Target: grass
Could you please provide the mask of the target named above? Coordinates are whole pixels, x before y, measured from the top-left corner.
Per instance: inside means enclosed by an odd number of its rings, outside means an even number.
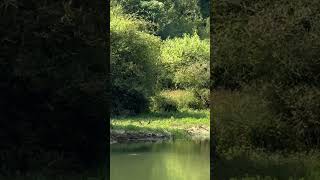
[[[208,110],[187,110],[182,112],[160,113],[151,113],[143,114],[135,116],[127,117],[118,117],[112,118],[112,123],[113,129],[117,130],[121,130],[137,132],[143,132],[147,133],[151,132],[158,133],[169,134],[177,139],[187,139],[189,138],[188,134],[186,130],[193,127],[197,127],[201,126],[209,130],[210,121],[209,114]]]

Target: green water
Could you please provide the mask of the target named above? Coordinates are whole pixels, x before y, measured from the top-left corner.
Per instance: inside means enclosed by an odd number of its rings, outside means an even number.
[[[209,142],[196,142],[176,141],[178,142],[164,143],[143,143],[121,144],[115,144],[111,145],[111,166],[110,170],[111,180],[210,180],[210,149]]]

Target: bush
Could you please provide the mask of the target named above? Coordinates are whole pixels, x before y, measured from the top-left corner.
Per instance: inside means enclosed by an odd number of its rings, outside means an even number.
[[[151,98],[151,110],[154,112],[167,112],[178,111],[178,105],[173,100],[161,95],[157,95]]]
[[[192,102],[196,100],[192,93],[192,92],[184,90],[167,90],[169,91],[165,91],[161,92],[162,95],[167,98],[172,100],[173,101],[177,104],[179,110],[181,110],[185,109],[190,108],[190,104],[192,104]]]
[[[160,94],[164,97],[173,101],[177,104],[178,110],[193,109],[203,109],[208,108],[209,101],[204,102],[201,98],[205,98],[201,96],[204,96],[209,95],[209,91],[207,90],[205,90],[199,91],[200,94],[198,94],[200,96],[196,96],[194,91],[190,90],[165,90],[167,91],[162,91]],[[200,93],[205,93],[203,94]],[[208,103],[208,104],[204,104],[207,103]]]
[[[112,93],[114,97],[112,102],[111,113],[114,115],[133,115],[141,113],[148,111],[149,102],[147,98],[141,93],[137,91],[133,90],[129,91],[126,89],[124,90],[120,88],[116,87],[112,87]]]
[[[209,88],[209,70],[210,72],[209,64],[210,60],[209,59],[210,55],[209,40],[201,40],[197,34],[193,35],[186,35],[182,38],[169,39],[164,42],[161,47],[161,60],[164,65],[168,70],[169,77],[172,77],[172,82],[174,82],[175,86],[179,88]]]
[[[278,114],[280,118],[279,120],[286,124],[287,128],[292,129],[292,136],[296,137],[299,141],[303,143],[305,147],[311,148],[320,147],[320,115],[319,111],[320,107],[320,92],[319,88],[306,86],[296,86],[295,88],[285,89],[281,86],[272,86],[271,89],[266,90],[268,99],[271,103],[271,108]]]
[[[278,120],[276,115],[270,110],[268,102],[263,99],[256,93],[252,91],[248,92],[244,91],[240,92],[224,91],[214,92],[213,113],[214,121],[217,127],[216,128],[217,146],[221,149],[227,149],[233,147],[242,147],[265,148],[270,150],[290,148],[293,147],[296,137],[290,136],[290,129],[286,128],[285,124]]]
[[[193,101],[189,102],[188,107],[188,108],[196,110],[203,109],[203,105],[201,101],[197,99],[196,99]]]
[[[278,89],[272,86],[275,89],[268,89],[269,87],[259,91],[252,87],[247,87],[250,91],[245,89],[241,91],[226,91],[226,90],[214,92],[213,103],[213,115],[215,123],[217,126],[216,131],[218,144],[219,148],[224,149],[230,148],[236,146],[241,146],[257,148],[264,148],[270,150],[297,150],[315,148],[319,148],[320,142],[319,136],[320,128],[319,115],[318,111],[320,108],[320,92],[317,88],[303,87],[297,87],[289,90],[285,89]]]
[[[193,91],[194,95],[201,103],[201,105],[202,109],[207,108],[211,107],[210,106],[210,90],[208,89],[194,89]]]
[[[146,110],[145,101],[147,99],[155,93],[156,89],[157,76],[159,75],[159,70],[157,64],[159,63],[160,39],[146,32],[146,23],[140,20],[135,19],[133,16],[123,14],[121,7],[117,6],[111,8],[111,20],[110,24],[111,28],[111,74],[112,86],[114,90],[112,96],[114,102],[112,106],[116,108],[114,112],[121,113],[122,109],[125,112],[130,111],[139,112],[143,111],[142,107]],[[124,94],[130,96],[130,101],[125,99],[122,94],[117,94],[117,90],[121,91]],[[136,100],[141,100],[142,105],[138,107]]]

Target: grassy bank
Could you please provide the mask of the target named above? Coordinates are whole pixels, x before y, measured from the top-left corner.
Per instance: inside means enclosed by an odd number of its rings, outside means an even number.
[[[206,139],[209,138],[209,126],[210,122],[209,117],[209,110],[194,111],[196,110],[186,110],[182,112],[151,113],[143,114],[135,116],[125,117],[116,117],[112,119],[112,129],[115,130],[128,132],[139,133],[157,133],[169,135],[171,138],[178,139],[190,139],[194,137]]]

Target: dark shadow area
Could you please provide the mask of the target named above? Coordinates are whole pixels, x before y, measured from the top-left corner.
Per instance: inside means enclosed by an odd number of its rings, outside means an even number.
[[[305,1],[299,0],[267,1],[254,0],[250,1],[244,0],[230,0],[225,1],[212,1],[211,8],[211,64],[210,68],[211,82],[211,120],[212,158],[220,157],[220,159],[212,159],[212,174],[218,179],[228,179],[232,177],[248,179],[262,179],[266,176],[271,176],[267,179],[297,179],[301,177],[312,180],[319,179],[319,166],[315,161],[319,161],[319,157],[303,153],[311,151],[319,153],[320,149],[320,71],[319,36],[320,18],[319,13],[320,1],[316,0]],[[235,152],[229,150],[235,148],[243,149],[244,153],[234,159]],[[267,156],[255,153],[252,157],[250,152],[261,151],[268,152]],[[298,158],[294,156],[304,154],[304,156]]]
[[[13,180],[16,175],[20,179],[35,178],[32,172],[42,172],[44,179],[57,173],[62,177],[75,173],[78,177],[82,175],[76,172],[82,172],[84,178],[89,175],[83,172],[90,172],[92,177],[97,176],[97,169],[102,169],[108,159],[107,146],[108,139],[106,135],[109,129],[108,118],[108,54],[106,46],[107,35],[106,30],[106,1],[59,1],[47,0],[31,1],[24,0],[20,1],[0,1],[0,8],[0,143],[0,178],[9,177]]]
[[[256,178],[259,177],[261,178],[266,177],[270,177],[275,178],[281,180],[285,180],[290,177],[296,179],[301,178],[306,176],[309,170],[299,161],[295,162],[279,162],[273,161],[267,162],[250,160],[250,159],[244,157],[242,158],[239,157],[231,160],[225,159],[217,159],[214,171],[216,172],[214,176],[215,179],[224,179],[239,178],[252,177]]]

